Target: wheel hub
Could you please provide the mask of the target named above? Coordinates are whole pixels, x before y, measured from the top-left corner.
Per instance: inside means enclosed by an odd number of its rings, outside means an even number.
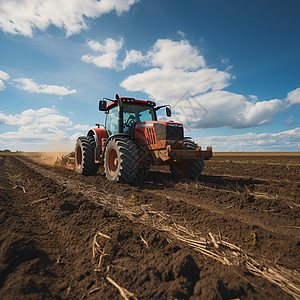
[[[114,166],[117,166],[118,164],[118,158],[115,158],[114,162]]]
[[[118,168],[118,156],[116,150],[113,148],[109,150],[108,156],[108,160],[107,167],[108,165],[108,170],[111,176],[114,176]]]

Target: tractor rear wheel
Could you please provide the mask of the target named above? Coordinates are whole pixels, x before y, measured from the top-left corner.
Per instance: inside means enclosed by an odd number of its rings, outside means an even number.
[[[127,137],[116,137],[109,140],[109,141],[105,151],[104,159],[104,163],[105,173],[108,180],[113,181],[125,183],[137,183],[139,180],[139,163],[141,155],[140,147]]]
[[[98,165],[94,161],[94,157],[95,141],[93,137],[92,136],[88,136],[86,137],[82,136],[77,139],[77,142],[75,148],[75,171],[80,174],[85,175],[94,175],[96,174],[98,169]]]
[[[172,174],[175,178],[199,178],[204,168],[204,159],[198,158],[197,159],[187,160],[186,160],[179,162],[174,162],[174,163],[170,165],[170,170]],[[183,148],[185,149],[196,150],[197,146],[197,144],[196,143],[189,139],[184,139],[183,144]]]

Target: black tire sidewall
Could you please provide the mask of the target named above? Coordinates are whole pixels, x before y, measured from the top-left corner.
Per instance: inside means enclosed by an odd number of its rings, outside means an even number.
[[[76,143],[75,150],[75,171],[80,174],[88,176],[97,174],[98,167],[99,165],[95,163],[94,158],[95,142],[94,137],[90,136],[84,137],[84,136],[78,138]],[[81,163],[79,167],[77,164],[77,159],[78,151],[79,147],[81,151]]]
[[[104,167],[107,180],[125,183],[134,184],[139,181],[139,164],[141,157],[141,149],[134,141],[127,137],[117,137],[110,139],[106,147],[104,157]],[[118,167],[114,175],[109,174],[108,161],[108,156],[111,149],[115,149],[117,154],[118,162]]]
[[[181,179],[184,178],[199,178],[204,168],[204,159],[203,159],[197,158],[199,159],[193,159],[188,161],[188,165],[184,171],[185,172],[179,173],[176,170],[176,166],[171,164],[170,166],[170,170],[173,176],[173,177]],[[187,149],[196,150],[197,146],[197,144],[191,140],[185,138],[184,141],[184,148]]]

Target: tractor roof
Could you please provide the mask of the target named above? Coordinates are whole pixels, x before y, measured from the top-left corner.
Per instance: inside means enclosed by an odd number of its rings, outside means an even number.
[[[154,107],[156,106],[156,103],[152,101],[148,100],[138,100],[134,98],[126,97],[120,97],[121,101],[124,103],[135,103],[147,105]],[[107,108],[108,109],[112,107],[113,106],[117,105],[117,103],[113,101],[112,101],[108,103]]]

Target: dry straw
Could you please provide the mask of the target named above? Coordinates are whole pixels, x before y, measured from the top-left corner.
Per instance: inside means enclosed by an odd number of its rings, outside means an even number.
[[[122,287],[114,280],[108,275],[110,270],[113,265],[110,261],[109,256],[108,254],[105,254],[104,249],[100,246],[100,242],[98,241],[99,237],[105,238],[106,239],[114,243],[120,247],[127,255],[131,257],[130,253],[120,244],[112,238],[109,236],[98,231],[95,235],[93,241],[92,252],[93,250],[93,258],[94,260],[98,260],[97,268],[94,269],[95,272],[97,272],[106,280],[116,288],[117,288],[120,293],[120,294],[125,300],[129,300],[132,299],[137,300],[137,299],[134,294],[130,292],[126,289]],[[101,288],[97,287],[90,291],[89,290],[89,294],[90,294],[99,290]],[[106,256],[107,260],[108,261],[104,261]],[[98,254],[99,258],[96,258]]]
[[[210,232],[207,235],[200,232],[195,232],[179,224],[172,222],[171,217],[163,212],[153,210],[150,205],[133,206],[127,207],[123,200],[114,204],[114,208],[119,214],[124,215],[133,221],[149,225],[168,234],[170,240],[176,240],[184,243],[196,251],[206,256],[216,260],[225,265],[234,266],[244,265],[252,275],[260,276],[265,278],[285,291],[296,299],[300,299],[300,277],[298,272],[294,270],[290,270],[277,264],[272,263],[262,259],[255,259],[250,255],[246,253],[239,247],[223,240],[218,236]],[[95,235],[94,243],[97,247],[97,236],[106,236],[99,232]],[[99,264],[103,257],[104,253],[101,254]],[[120,244],[119,247],[126,251]],[[93,245],[93,253],[95,252]]]
[[[279,287],[296,299],[300,299],[300,278],[299,273],[295,270],[290,270],[277,264],[269,262],[261,258],[255,259],[250,255],[246,253],[239,247],[223,240],[219,237],[210,232],[206,234],[199,232],[195,232],[172,221],[172,217],[162,212],[153,210],[150,205],[132,206],[128,207],[119,197],[119,201],[114,203],[114,208],[119,214],[124,215],[133,221],[152,226],[158,230],[166,232],[171,240],[177,240],[186,244],[196,251],[206,256],[214,259],[225,265],[234,266],[244,265],[251,274],[263,277]]]

